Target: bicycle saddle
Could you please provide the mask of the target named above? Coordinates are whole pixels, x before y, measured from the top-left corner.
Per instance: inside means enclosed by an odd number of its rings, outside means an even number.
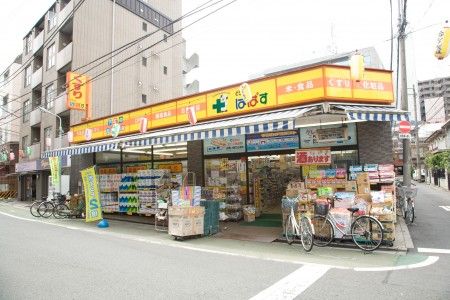
[[[348,210],[349,211],[353,213],[357,212],[358,210],[359,212],[359,208],[355,207],[353,208],[347,208]]]

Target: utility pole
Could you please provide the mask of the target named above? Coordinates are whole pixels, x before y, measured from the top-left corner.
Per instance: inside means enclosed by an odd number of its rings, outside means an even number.
[[[399,12],[400,16],[399,23],[399,27],[398,44],[400,52],[400,60],[401,86],[401,107],[403,111],[408,111],[407,75],[406,68],[406,60],[405,43],[406,35],[405,31],[407,23],[406,18],[406,0],[399,0]],[[403,139],[403,185],[409,187],[411,186],[411,166],[410,162],[411,154],[411,145],[409,139]]]
[[[421,178],[421,170],[420,157],[419,132],[418,121],[417,102],[417,96],[414,84],[413,86],[414,108],[415,118],[415,133],[416,153],[416,172],[418,175],[418,179],[420,182]]]

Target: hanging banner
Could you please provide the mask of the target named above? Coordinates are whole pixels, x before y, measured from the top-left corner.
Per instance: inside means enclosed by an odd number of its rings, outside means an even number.
[[[102,219],[102,213],[100,200],[99,193],[98,183],[94,167],[91,167],[80,171],[82,176],[85,197],[86,205],[86,222],[90,222],[100,220]]]
[[[61,173],[61,162],[60,157],[49,157],[50,169],[51,169],[52,183],[53,186],[57,186],[59,184]]]
[[[81,75],[73,72],[67,72],[66,78],[67,94],[67,108],[72,109],[85,111],[89,102],[90,92],[91,86],[90,77],[85,75]]]
[[[299,165],[330,165],[331,163],[331,152],[330,148],[317,148],[313,149],[302,149],[296,150],[295,155],[295,163]]]

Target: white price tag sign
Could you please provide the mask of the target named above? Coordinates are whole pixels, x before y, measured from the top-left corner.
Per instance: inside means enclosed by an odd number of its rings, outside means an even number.
[[[399,139],[411,139],[411,134],[409,133],[399,133]]]

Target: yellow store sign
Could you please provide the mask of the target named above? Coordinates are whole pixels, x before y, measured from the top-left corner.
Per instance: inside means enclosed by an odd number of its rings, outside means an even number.
[[[126,135],[139,132],[144,123],[141,122],[143,118],[147,119],[147,130],[177,126],[189,124],[187,110],[193,107],[198,121],[212,120],[227,117],[250,114],[261,111],[268,111],[284,107],[290,107],[327,101],[352,103],[393,104],[393,88],[391,71],[366,69],[362,80],[358,82],[351,79],[349,67],[324,65],[269,78],[265,78],[210,91],[123,113],[77,125],[71,128],[74,135],[73,142],[78,143],[106,138],[110,138],[112,127],[116,124],[120,125],[119,135]]]

